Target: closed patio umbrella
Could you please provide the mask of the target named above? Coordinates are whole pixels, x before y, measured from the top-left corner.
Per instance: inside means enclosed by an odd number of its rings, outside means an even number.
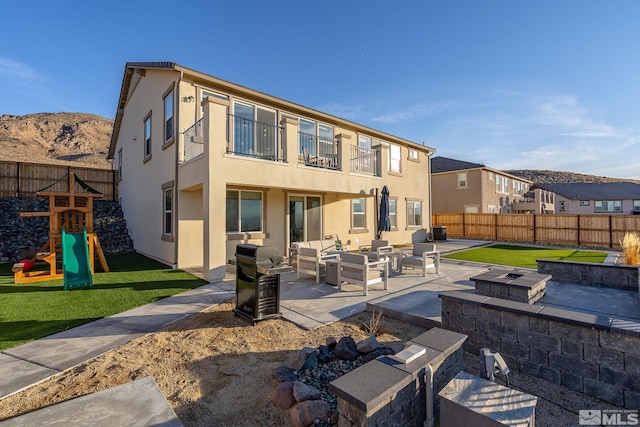
[[[378,235],[379,240],[382,236],[382,231],[390,231],[391,227],[389,213],[389,191],[386,185],[381,189],[381,194],[379,215],[378,228],[377,227]]]

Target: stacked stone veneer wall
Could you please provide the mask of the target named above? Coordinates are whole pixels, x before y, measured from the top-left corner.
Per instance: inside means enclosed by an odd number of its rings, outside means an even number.
[[[612,403],[634,409],[640,408],[640,324],[627,321],[548,307],[504,300],[462,291],[452,291],[439,294],[442,301],[442,328],[469,335],[463,350],[476,354],[484,347],[500,352],[510,368],[526,373]]]
[[[467,336],[439,328],[433,328],[427,332],[406,343],[415,344],[426,348],[426,354],[407,364],[400,363],[387,356],[380,357],[333,381],[329,386],[329,390],[337,395],[339,417],[338,422],[339,427],[387,426],[392,427],[422,427],[426,417],[426,392],[424,376],[428,365],[434,369],[433,385],[434,389],[434,415],[437,416],[439,403],[437,397],[440,390],[462,369],[463,344]]]
[[[0,263],[15,262],[22,259],[33,257],[36,253],[49,239],[49,217],[34,217],[24,218],[19,216],[19,212],[48,212],[48,199],[42,198],[0,198]],[[98,237],[103,251],[107,254],[127,253],[133,251],[133,245],[118,201],[100,200],[94,200],[94,230]]]
[[[640,287],[640,267],[636,266],[609,264],[546,260],[537,260],[538,268],[538,273],[552,275],[554,281],[582,284],[591,286],[606,287],[638,291]]]

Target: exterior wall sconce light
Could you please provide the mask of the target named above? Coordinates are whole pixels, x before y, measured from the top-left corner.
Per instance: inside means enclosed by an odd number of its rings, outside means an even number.
[[[195,99],[194,96],[185,96],[181,98],[182,102],[188,103],[193,102],[194,102]]]

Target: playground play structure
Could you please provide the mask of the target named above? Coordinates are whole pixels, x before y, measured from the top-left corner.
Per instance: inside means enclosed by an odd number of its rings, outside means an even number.
[[[91,286],[93,282],[93,275],[95,271],[95,258],[97,257],[104,272],[109,272],[106,260],[98,239],[93,230],[93,199],[103,197],[100,193],[86,184],[70,169],[67,174],[46,188],[36,193],[39,197],[47,197],[49,201],[49,212],[21,212],[20,217],[34,217],[49,216],[49,240],[29,262],[19,262],[13,265],[14,282],[18,284],[42,281],[64,279],[64,289],[70,289]],[[53,186],[68,176],[68,192],[49,192],[43,191]],[[30,271],[30,265],[38,261],[45,261],[49,266],[48,270]],[[75,193],[75,187],[76,183],[89,192]],[[61,263],[61,268],[57,268],[59,259]]]

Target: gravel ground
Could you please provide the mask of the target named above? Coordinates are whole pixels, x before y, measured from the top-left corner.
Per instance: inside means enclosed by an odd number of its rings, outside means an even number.
[[[559,427],[578,426],[578,416],[579,410],[592,410],[621,409],[621,408],[567,388],[563,386],[551,383],[545,380],[515,371],[511,371],[509,375],[510,387],[538,397],[536,408],[536,427]],[[464,370],[479,377],[479,356],[465,352],[463,362]],[[502,378],[498,378],[497,382],[506,385]]]

